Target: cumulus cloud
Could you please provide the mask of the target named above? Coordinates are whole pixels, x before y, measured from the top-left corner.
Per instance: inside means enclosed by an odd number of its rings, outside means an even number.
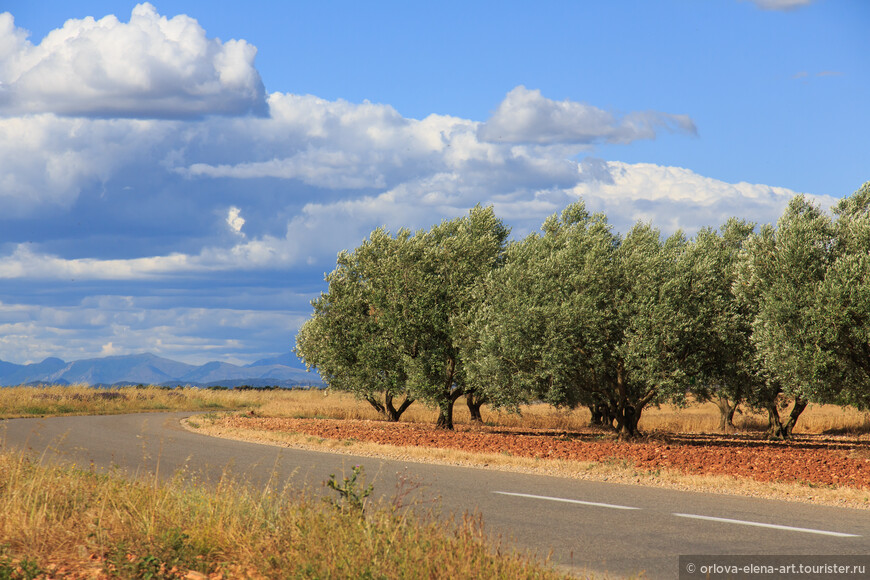
[[[328,203],[309,203],[291,224],[285,244],[296,238],[297,257],[312,256],[322,259],[344,247],[355,247],[375,227],[386,225],[394,232],[400,227],[418,228],[427,227],[441,220],[461,215],[476,203],[493,204],[497,215],[513,226],[515,238],[537,230],[544,219],[578,199],[583,199],[591,210],[605,212],[617,231],[626,232],[636,221],[648,221],[668,234],[680,229],[691,234],[704,226],[717,226],[733,216],[761,223],[775,223],[795,192],[786,188],[741,182],[730,183],[703,176],[684,168],[645,164],[629,164],[588,158],[574,165],[575,177],[572,185],[565,187],[532,188],[513,191],[484,191],[466,186],[457,176],[443,175],[402,185],[380,195]],[[826,196],[815,196],[815,201],[825,208],[831,207],[837,200]]]
[[[513,142],[519,133],[508,139],[483,141],[481,123],[446,115],[431,115],[421,120],[404,118],[390,105],[325,100],[315,97],[274,93],[268,97],[270,116],[261,118],[212,117],[193,121],[71,118],[47,114],[0,119],[0,199],[5,198],[8,213],[23,215],[36,213],[49,206],[70,207],[83,191],[117,179],[131,180],[125,186],[160,177],[172,182],[179,175],[191,181],[269,179],[290,181],[325,190],[371,195],[405,186],[412,188],[432,182],[456,181],[466,198],[508,194],[529,189],[568,188],[576,182],[576,164],[571,160],[589,144],[576,142],[577,130],[557,136],[544,127],[535,138],[531,125],[521,129],[527,142]],[[633,113],[617,119],[595,108],[612,123],[602,124],[594,140],[623,143],[642,136],[654,137],[657,127],[669,124],[668,118],[656,113]],[[541,97],[539,92],[519,88],[510,94],[532,95],[534,101],[574,110],[575,103],[555,103]],[[694,127],[687,119],[685,127]]]
[[[628,165],[588,157],[579,162],[575,157],[592,143],[620,143],[654,136],[661,128],[693,133],[692,120],[658,113],[632,113],[619,117],[585,104],[547,100],[540,92],[516,87],[486,124],[444,115],[431,115],[421,120],[404,118],[390,105],[324,100],[316,97],[273,93],[268,99],[270,115],[260,118],[212,117],[190,121],[70,118],[47,114],[0,119],[0,166],[0,197],[5,207],[33,213],[48,203],[72,208],[82,189],[92,190],[108,182],[127,184],[144,196],[119,199],[127,214],[155,195],[145,180],[157,178],[180,193],[148,219],[150,224],[176,213],[187,231],[184,249],[148,253],[147,245],[136,255],[107,257],[69,247],[54,251],[26,243],[8,243],[0,257],[0,278],[10,280],[151,280],[203,276],[237,270],[275,270],[321,263],[328,265],[338,250],[354,247],[378,226],[421,228],[461,214],[477,203],[492,204],[519,236],[538,228],[543,218],[582,196],[592,207],[606,211],[620,229],[639,219],[649,219],[666,230],[714,225],[734,212],[757,221],[774,221],[792,192],[746,184],[725,184],[682,169],[640,164]],[[239,180],[271,180],[283,183],[268,203],[258,200],[260,187],[244,187],[245,196],[219,197]],[[228,241],[218,234],[224,227],[238,235]],[[498,140],[486,135],[503,125]],[[98,208],[112,200],[92,199]]]
[[[239,144],[240,153],[235,162],[218,164],[201,161],[178,165],[176,171],[188,178],[243,179],[275,178],[296,181],[319,188],[338,190],[371,190],[388,191],[403,184],[418,182],[440,174],[457,174],[469,189],[475,184],[486,190],[536,186],[572,184],[576,171],[567,160],[584,148],[575,144],[518,144],[481,141],[478,136],[479,123],[451,116],[431,115],[421,120],[403,118],[391,106],[368,103],[355,104],[340,100],[332,102],[314,97],[275,93],[269,96],[270,118],[248,123],[213,121],[209,134],[220,130],[228,141]]]
[[[112,356],[120,354],[118,349],[114,345],[111,341],[101,346],[100,356]]]
[[[66,118],[48,114],[0,118],[0,200],[7,215],[26,215],[51,206],[69,207],[75,201],[83,188],[105,182],[120,172],[129,171],[131,165],[149,159],[177,135],[179,125],[175,122],[146,120]]]
[[[273,93],[268,98],[270,117],[245,123],[214,121],[210,131],[231,135],[234,143],[245,145],[231,163],[213,163],[205,160],[178,167],[177,171],[188,178],[227,178],[242,179],[273,178],[299,181],[312,186],[330,189],[384,189],[417,173],[421,166],[428,166],[443,160],[454,134],[473,131],[474,124],[470,121],[452,117],[433,115],[421,121],[403,118],[392,106],[365,102],[358,105],[341,100],[329,101],[314,96]]]
[[[650,164],[628,164],[621,162],[603,162],[595,171],[600,172],[606,168],[607,178],[596,177],[579,182],[571,191],[572,195],[582,198],[594,209],[604,211],[619,230],[624,231],[636,221],[650,222],[668,234],[680,229],[691,234],[704,226],[716,227],[732,216],[763,224],[776,222],[789,201],[797,193],[789,189],[745,182],[730,183],[700,175],[688,169]],[[810,196],[826,210],[835,203],[836,199],[826,196]]]
[[[246,235],[241,231],[245,223],[245,219],[241,217],[241,212],[240,208],[234,206],[229,209],[227,217],[225,221],[232,231],[244,237]]]
[[[617,143],[625,144],[642,139],[654,139],[660,130],[697,134],[694,122],[687,115],[675,115],[651,111],[635,112],[619,116],[590,105],[569,100],[557,101],[545,98],[539,90],[530,90],[521,85],[510,91],[491,117],[480,128],[478,133],[481,140],[500,143],[575,144]]]
[[[96,21],[93,17],[68,20],[62,28],[53,30],[37,46],[30,43],[25,32],[15,27],[12,14],[0,13],[0,92],[0,114],[51,113],[68,116],[154,118],[186,118],[210,115],[239,115],[265,112],[265,89],[253,62],[257,49],[243,40],[222,41],[208,38],[196,19],[183,15],[168,18],[160,15],[150,3],[135,6],[127,24],[110,15]]]

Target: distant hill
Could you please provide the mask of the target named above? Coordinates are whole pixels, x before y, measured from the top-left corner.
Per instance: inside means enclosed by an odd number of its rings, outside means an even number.
[[[22,365],[0,361],[0,386],[41,383],[50,384],[88,384],[92,385],[143,384],[166,385],[175,384],[199,386],[264,386],[275,385],[288,387],[295,386],[324,386],[318,374],[289,366],[297,358],[291,353],[262,360],[243,366],[214,361],[198,366],[171,360],[148,353],[134,355],[114,356],[67,362],[57,358],[49,358],[39,363]]]
[[[261,359],[245,366],[246,367],[266,366],[275,365],[281,365],[299,369],[305,369],[304,365],[300,359],[291,352],[273,357]]]

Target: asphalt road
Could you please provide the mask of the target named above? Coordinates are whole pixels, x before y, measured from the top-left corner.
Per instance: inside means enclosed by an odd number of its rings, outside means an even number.
[[[680,554],[801,555],[870,555],[870,511],[605,483],[451,466],[415,463],[291,449],[212,438],[183,430],[178,421],[190,413],[154,413],[130,415],[0,420],[0,442],[13,449],[27,449],[49,461],[61,460],[85,467],[117,467],[132,474],[169,476],[182,467],[215,482],[225,471],[259,485],[272,477],[325,494],[323,483],[331,473],[341,474],[357,464],[363,465],[377,492],[392,496],[400,475],[425,485],[417,491],[420,498],[436,499],[442,513],[482,513],[487,531],[501,536],[506,544],[549,557],[553,563],[579,573],[584,570],[607,573],[609,577],[645,573],[646,578],[677,578]]]

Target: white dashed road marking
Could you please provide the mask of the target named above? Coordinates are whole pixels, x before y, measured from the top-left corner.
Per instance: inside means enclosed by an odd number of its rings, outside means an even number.
[[[674,513],[673,516],[709,521],[749,526],[767,528],[781,530],[839,537],[862,537],[859,535],[830,531],[796,527],[765,523],[748,521],[691,514]]]
[[[642,508],[610,504],[569,499],[520,493],[514,493],[508,492],[496,491],[492,493],[504,495],[551,501],[569,503],[597,507],[625,510],[638,510]]]
[[[863,537],[859,535],[832,531],[798,527],[718,517],[679,513],[673,513],[672,516],[715,522],[772,529],[837,537]],[[643,508],[621,505],[554,497],[512,492],[494,491],[493,493],[502,495],[534,499],[575,504],[594,507],[624,510],[639,510]]]

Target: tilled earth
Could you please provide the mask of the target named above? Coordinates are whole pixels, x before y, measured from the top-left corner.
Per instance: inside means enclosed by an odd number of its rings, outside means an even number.
[[[761,434],[721,435],[654,435],[638,442],[617,442],[610,435],[598,430],[558,431],[458,425],[455,431],[439,430],[430,425],[368,421],[324,419],[274,418],[235,415],[220,420],[221,426],[256,430],[301,433],[326,439],[363,441],[386,445],[454,449],[469,452],[499,453],[531,458],[608,462],[626,462],[644,470],[668,469],[690,474],[731,475],[767,482],[776,481],[870,489],[870,441],[841,436],[800,435],[788,443],[766,441]]]

